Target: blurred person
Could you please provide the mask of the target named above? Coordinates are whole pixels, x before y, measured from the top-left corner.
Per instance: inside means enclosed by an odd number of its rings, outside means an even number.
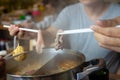
[[[39,49],[39,47],[43,47],[43,45],[47,46],[46,42],[49,43],[55,42],[54,41],[54,40],[58,31],[58,30],[62,29],[63,30],[69,30],[85,28],[90,28],[90,25],[96,24],[96,20],[98,20],[111,19],[115,17],[120,16],[120,5],[119,5],[116,3],[104,2],[104,0],[80,0],[80,3],[77,3],[73,5],[67,7],[63,9],[61,13],[58,16],[56,20],[51,26],[44,30],[39,30],[39,33],[37,41],[37,49]],[[56,45],[57,45],[57,49],[60,49],[62,44],[63,44],[63,47],[66,48],[79,51],[83,53],[86,57],[86,60],[88,60],[96,58],[102,58],[106,56],[111,50],[100,47],[98,43],[93,34],[94,33],[81,33],[83,34],[65,35],[64,34],[63,40],[58,41]],[[25,34],[23,32],[24,31],[19,31],[18,26],[14,25],[12,25],[9,29],[9,31],[11,36],[16,35],[21,38],[26,38]],[[30,38],[32,36],[26,36]],[[24,35],[20,35],[23,34],[24,34]]]
[[[56,8],[62,5],[59,2],[60,2],[60,0],[57,0],[57,3],[56,4],[54,3],[55,2],[55,0],[43,0],[42,3],[45,8],[45,10],[42,12],[44,14],[42,16],[43,17],[43,20],[40,21],[39,22],[35,23],[35,25],[38,29],[44,29],[51,25],[55,20],[57,16],[57,13],[58,13]],[[57,5],[56,5],[57,4]]]
[[[44,6],[44,10],[41,11],[41,15],[40,16],[40,21],[35,21],[32,25],[31,24],[31,22],[27,22],[21,23],[25,26],[30,26],[31,25],[33,28],[33,26],[38,28],[39,29],[46,29],[48,27],[56,20],[57,16],[62,9],[67,5],[69,4],[65,3],[63,2],[65,1],[57,0],[43,0],[41,1],[43,2],[39,3],[40,7],[40,11],[41,10],[41,6],[42,6],[42,10],[43,8]]]

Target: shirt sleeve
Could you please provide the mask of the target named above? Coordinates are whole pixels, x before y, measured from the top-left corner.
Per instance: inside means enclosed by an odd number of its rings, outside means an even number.
[[[52,25],[53,26],[58,28],[59,29],[64,29],[69,26],[69,16],[68,12],[69,14],[68,8],[66,8],[62,10],[58,16],[56,20]]]

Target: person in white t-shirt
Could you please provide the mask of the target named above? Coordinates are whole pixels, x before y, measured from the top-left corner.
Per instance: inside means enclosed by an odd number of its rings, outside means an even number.
[[[114,17],[120,16],[120,5],[116,3],[104,2],[104,0],[80,0],[80,3],[77,3],[73,5],[67,7],[62,10],[58,16],[56,20],[51,26],[44,30],[39,30],[39,33],[37,41],[37,48],[35,49],[39,50],[41,46],[42,47],[47,45],[46,42],[49,43],[55,42],[54,41],[54,40],[59,29],[66,30],[80,29],[85,28],[90,28],[91,25],[95,25],[97,20],[102,20],[116,18]],[[95,38],[93,33],[81,33],[83,34],[65,35],[64,36],[64,48],[72,49],[73,50],[77,50],[81,52],[86,56],[86,60],[90,60],[96,58],[104,58],[111,50],[100,47],[97,40]],[[19,34],[24,32],[23,31],[19,31],[18,26],[14,25],[11,25],[10,29],[9,27],[10,35],[18,35],[19,38],[26,38],[26,37],[25,35],[23,35]],[[57,45],[56,43],[58,49],[61,48],[59,45],[61,42],[59,41]],[[32,37],[31,36],[27,36],[28,37]]]

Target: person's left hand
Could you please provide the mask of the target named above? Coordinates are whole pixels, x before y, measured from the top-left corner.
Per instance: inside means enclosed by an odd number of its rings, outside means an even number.
[[[114,51],[120,52],[120,28],[119,28],[114,27],[120,23],[117,22],[120,22],[115,20],[119,20],[120,20],[120,16],[119,19],[118,18],[116,19],[115,18],[111,20],[108,20],[98,21],[95,23],[97,24],[91,27],[94,31],[95,36],[97,40],[98,41],[100,46],[105,48],[110,49]]]

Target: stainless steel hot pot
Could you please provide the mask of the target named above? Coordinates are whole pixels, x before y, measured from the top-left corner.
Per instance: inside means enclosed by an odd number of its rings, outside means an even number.
[[[80,78],[81,74],[83,79],[84,78],[88,75],[94,71],[95,71],[101,68],[101,66],[106,66],[102,64],[104,64],[104,61],[100,59],[101,60],[94,60],[89,62],[85,62],[85,58],[83,54],[77,51],[70,50],[68,49],[60,50],[56,51],[56,50],[51,48],[49,49],[44,49],[42,54],[38,54],[34,52],[29,52],[27,57],[26,60],[22,61],[15,61],[14,59],[8,60],[6,62],[7,68],[7,80],[76,80],[76,79],[80,80]],[[24,73],[19,75],[19,72]],[[89,70],[87,69],[90,68]],[[92,62],[94,63],[91,63]],[[27,73],[29,74],[26,74]],[[84,73],[86,74],[83,74]]]

